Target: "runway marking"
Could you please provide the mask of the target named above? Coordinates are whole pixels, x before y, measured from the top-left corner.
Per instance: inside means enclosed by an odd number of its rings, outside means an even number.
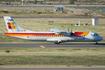
[[[46,47],[42,45],[38,45],[42,48],[46,48]]]

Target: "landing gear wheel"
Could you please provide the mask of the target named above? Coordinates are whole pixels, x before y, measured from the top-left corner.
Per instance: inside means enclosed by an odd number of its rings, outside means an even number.
[[[96,41],[96,44],[98,44],[98,41]]]
[[[55,42],[55,44],[60,44],[60,42]]]

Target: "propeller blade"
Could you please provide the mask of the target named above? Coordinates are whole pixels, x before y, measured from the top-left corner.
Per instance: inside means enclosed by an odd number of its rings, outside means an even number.
[[[71,28],[71,32],[72,34],[72,30]]]
[[[69,29],[68,27],[68,31],[69,33]]]

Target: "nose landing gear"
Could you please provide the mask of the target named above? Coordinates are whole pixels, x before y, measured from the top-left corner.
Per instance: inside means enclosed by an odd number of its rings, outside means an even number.
[[[98,41],[96,41],[96,44],[98,44]]]

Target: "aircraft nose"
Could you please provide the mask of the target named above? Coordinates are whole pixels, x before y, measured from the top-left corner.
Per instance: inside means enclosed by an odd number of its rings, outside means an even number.
[[[104,39],[100,36],[99,39],[102,40]]]

